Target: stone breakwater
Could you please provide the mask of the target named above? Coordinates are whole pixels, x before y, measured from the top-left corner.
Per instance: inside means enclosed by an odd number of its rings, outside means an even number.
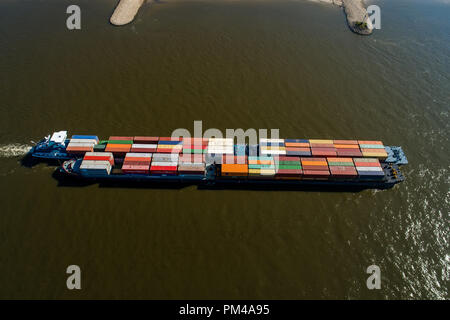
[[[373,26],[367,14],[367,12],[363,2],[363,0],[310,0],[316,2],[320,2],[332,4],[343,7],[345,13],[347,18],[347,22],[349,27],[353,32],[364,35],[370,35],[373,31]]]
[[[110,19],[111,24],[119,26],[127,24],[133,21],[139,9],[143,4],[145,0],[120,0],[120,1]]]
[[[367,12],[362,0],[342,0],[342,5],[344,9],[347,18],[347,22],[351,30],[356,33],[364,35],[370,35],[373,31],[373,26]]]

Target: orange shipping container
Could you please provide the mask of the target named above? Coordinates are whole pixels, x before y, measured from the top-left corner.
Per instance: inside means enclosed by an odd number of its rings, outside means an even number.
[[[334,147],[340,149],[359,149],[359,145],[355,145],[339,144],[335,144]]]
[[[375,145],[373,144],[379,145],[383,145],[382,141],[370,141],[358,140],[358,143],[360,144]]]
[[[358,141],[356,140],[333,140],[333,143],[336,144],[341,145],[339,144],[346,145],[358,145]]]
[[[245,176],[248,172],[248,166],[244,164],[222,164],[222,174],[245,174]]]
[[[306,161],[302,160],[302,165],[311,165],[326,166],[328,165],[327,161]]]

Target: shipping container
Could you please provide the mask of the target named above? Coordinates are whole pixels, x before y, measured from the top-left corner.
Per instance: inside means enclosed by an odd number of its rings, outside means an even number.
[[[358,145],[358,141],[356,140],[333,140],[333,143],[336,145]]]
[[[99,140],[98,136],[94,135],[72,135],[71,139],[92,139],[96,140],[97,144]]]
[[[136,144],[157,144],[159,140],[159,137],[152,137],[140,136],[136,136],[133,138],[133,142]]]
[[[118,140],[127,141],[131,141],[132,144],[133,140],[133,137],[125,136],[110,136],[108,140],[111,141],[120,141]]]

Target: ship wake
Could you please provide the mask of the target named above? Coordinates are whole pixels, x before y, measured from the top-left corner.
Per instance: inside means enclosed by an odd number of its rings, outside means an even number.
[[[22,156],[28,153],[32,146],[31,145],[16,143],[12,143],[14,144],[0,144],[0,158],[10,158],[15,157]]]

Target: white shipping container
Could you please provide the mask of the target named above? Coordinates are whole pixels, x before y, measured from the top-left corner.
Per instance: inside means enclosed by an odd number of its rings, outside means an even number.
[[[95,145],[99,142],[97,140],[93,139],[70,139],[69,143],[90,143]]]
[[[151,166],[163,166],[176,167],[178,166],[178,162],[153,162],[152,161]]]
[[[131,157],[129,158],[136,157],[150,158],[152,157],[152,153],[127,153],[126,156],[126,158]]]
[[[155,153],[157,154],[153,154],[153,156],[152,160],[155,162],[178,162],[179,156],[179,154],[171,154],[173,153],[167,154],[161,154]]]
[[[85,156],[106,156],[113,157],[113,154],[110,152],[87,152],[86,151]]]
[[[97,166],[102,166],[106,168],[107,167],[111,167],[111,163],[109,161],[97,160],[83,160],[80,166],[80,168],[87,168],[90,166],[94,166],[99,167]]]
[[[143,148],[154,149],[158,147],[158,145],[156,144],[132,144],[132,148]]]
[[[261,138],[260,141],[260,143],[267,143],[265,142],[274,143],[284,143],[284,139],[275,139]]]
[[[265,155],[286,155],[286,150],[269,150],[263,149],[265,150],[260,150],[260,154]]]
[[[67,147],[92,147],[96,144],[90,143],[81,143],[75,142],[77,143],[69,143]]]
[[[379,172],[383,172],[383,169],[380,167],[356,167],[357,171],[370,171]]]

